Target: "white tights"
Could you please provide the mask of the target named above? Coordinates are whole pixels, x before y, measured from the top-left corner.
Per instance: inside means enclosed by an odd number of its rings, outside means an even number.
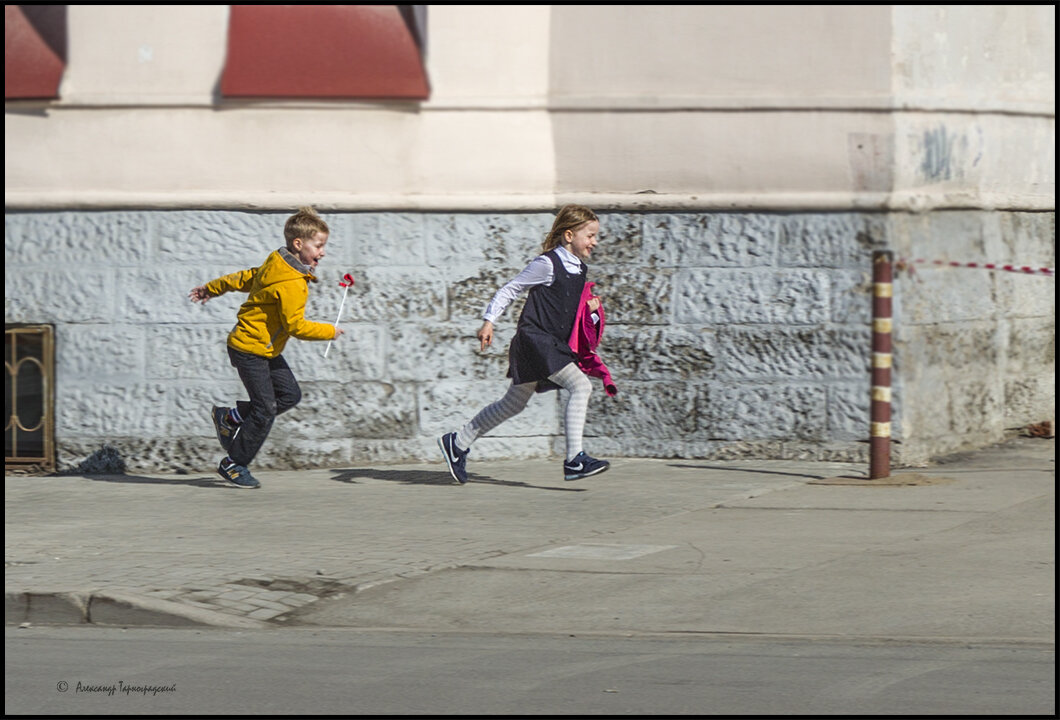
[[[550,381],[568,391],[569,395],[565,411],[566,456],[571,461],[583,448],[583,435],[587,409],[592,387],[590,380],[574,363],[570,363],[549,377]],[[456,443],[459,448],[468,449],[476,439],[522,411],[534,393],[538,382],[518,384],[512,384],[502,398],[484,408],[457,433]]]

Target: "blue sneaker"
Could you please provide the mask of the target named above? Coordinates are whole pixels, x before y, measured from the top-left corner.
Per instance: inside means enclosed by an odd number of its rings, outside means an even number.
[[[228,450],[240,426],[232,422],[229,417],[229,408],[225,407],[214,406],[211,411],[211,414],[218,440],[223,449]]]
[[[250,474],[249,470],[244,466],[237,464],[227,457],[221,460],[218,469],[218,474],[222,477],[238,487],[251,489],[260,487],[260,482]]]
[[[564,462],[564,474],[565,480],[577,480],[604,472],[609,468],[609,462],[605,460],[599,460],[591,457],[583,451],[576,456],[572,460]]]
[[[460,450],[456,444],[456,433],[448,433],[438,439],[438,444],[444,456],[451,475],[455,480],[461,484],[467,483],[466,460],[469,450]]]

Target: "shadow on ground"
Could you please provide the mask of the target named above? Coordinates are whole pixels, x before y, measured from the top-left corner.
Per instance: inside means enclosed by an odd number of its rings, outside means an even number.
[[[374,468],[351,468],[331,471],[334,473],[331,479],[335,481],[354,484],[360,479],[371,479],[404,484],[427,485],[448,485],[459,486],[446,471],[384,469]],[[468,484],[477,483],[512,487],[570,492],[584,492],[587,488],[544,486],[518,481],[500,480],[487,476],[469,472]]]
[[[102,474],[94,474],[69,472],[55,474],[50,477],[72,477],[101,482],[126,483],[131,484],[186,485],[200,487],[242,489],[228,483],[219,477],[214,478],[208,477],[151,477],[112,473]]]
[[[697,469],[716,470],[728,472],[743,472],[764,475],[777,475],[795,477],[801,477],[820,480],[826,476],[818,475],[786,472],[766,470],[751,468],[737,468],[726,466],[718,466],[691,464],[669,463],[668,466],[677,468],[690,469]]]

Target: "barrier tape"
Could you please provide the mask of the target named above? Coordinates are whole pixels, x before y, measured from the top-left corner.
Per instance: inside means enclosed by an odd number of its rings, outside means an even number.
[[[940,266],[981,269],[996,271],[1003,271],[1054,277],[1054,268],[1044,267],[1016,266],[1018,265],[987,263],[963,263],[941,260],[909,259],[901,258],[896,261],[896,269],[914,271],[913,264],[931,264]]]

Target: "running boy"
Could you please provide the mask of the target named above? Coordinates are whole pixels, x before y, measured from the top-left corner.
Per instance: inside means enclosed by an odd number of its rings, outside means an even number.
[[[345,332],[332,324],[311,322],[304,319],[309,283],[318,281],[313,272],[324,255],[330,228],[312,208],[304,207],[286,220],[284,231],[286,246],[272,252],[261,266],[223,276],[191,290],[190,300],[204,303],[231,290],[249,293],[237,314],[237,322],[227,339],[228,355],[248,393],[249,401],[238,401],[235,408],[213,406],[212,417],[218,439],[228,455],[219,462],[218,474],[241,488],[257,488],[261,483],[249,473],[248,466],[264,444],[276,416],[294,407],[301,399],[301,391],[291,370],[281,354],[289,337],[307,340],[332,340]]]
[[[509,349],[509,376],[513,380],[504,397],[483,409],[458,431],[445,434],[438,440],[452,477],[460,483],[467,483],[466,459],[473,441],[522,411],[534,393],[564,388],[569,392],[565,413],[566,458],[563,469],[565,480],[576,480],[608,470],[609,462],[591,457],[583,451],[582,443],[586,412],[592,387],[589,379],[577,364],[577,358],[569,343],[582,298],[587,272],[585,263],[598,243],[599,221],[592,209],[578,205],[566,205],[560,209],[538,256],[517,276],[498,291],[484,312],[484,322],[477,335],[483,350],[492,343],[494,322],[521,292],[530,290]]]

